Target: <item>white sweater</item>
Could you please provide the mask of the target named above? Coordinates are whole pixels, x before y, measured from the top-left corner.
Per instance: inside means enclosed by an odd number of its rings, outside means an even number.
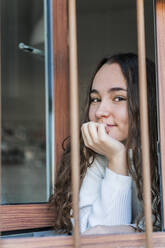
[[[80,228],[81,234],[88,229],[97,225],[113,225],[130,224],[132,217],[132,202],[131,198],[132,186],[132,178],[128,176],[119,175],[107,168],[107,164],[108,162],[104,156],[97,156],[92,164],[90,168],[88,168],[80,190]]]

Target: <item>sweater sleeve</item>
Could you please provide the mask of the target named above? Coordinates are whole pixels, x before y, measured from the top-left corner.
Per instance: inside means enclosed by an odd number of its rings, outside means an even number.
[[[89,168],[83,182],[80,192],[80,228],[81,232],[85,231],[89,228],[93,227],[97,225],[113,225],[130,224],[132,211],[131,210],[131,189],[132,181],[131,177],[117,174],[108,168],[103,166],[97,160],[90,169]]]

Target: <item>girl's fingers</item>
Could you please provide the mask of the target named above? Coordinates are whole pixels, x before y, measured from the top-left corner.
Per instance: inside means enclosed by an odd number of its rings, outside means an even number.
[[[104,124],[100,124],[95,122],[89,122],[82,125],[82,133],[84,141],[86,146],[91,147],[97,147],[95,146],[100,145],[100,141],[104,141],[106,134],[105,126]]]
[[[98,141],[98,135],[97,133],[98,125],[100,125],[94,122],[89,122],[84,124],[83,124],[81,129],[82,131],[82,135],[84,140],[85,146],[89,148],[98,153],[100,153],[100,149],[98,149],[98,146],[97,148],[99,142]]]
[[[107,135],[105,128],[105,125],[103,124],[99,124],[98,129],[98,135],[100,139],[104,138],[105,136],[106,135]]]
[[[81,131],[84,143],[86,146],[86,138],[84,134],[83,128],[81,128]]]
[[[108,134],[107,135],[106,126],[103,124],[93,122],[89,122],[84,124],[83,124],[81,129],[82,131],[82,135],[84,142],[85,146],[91,149],[97,153],[104,155],[110,160],[118,154],[125,149],[124,145],[120,142],[114,139]]]
[[[84,142],[87,147],[90,147],[92,143],[92,140],[89,133],[88,126],[89,123],[84,123],[86,124],[83,124],[81,129]]]
[[[98,128],[98,124],[94,122],[90,122],[88,125],[88,130],[91,140],[93,143],[93,144],[97,143],[98,139],[98,131],[97,133]]]
[[[98,135],[101,142],[101,143],[105,144],[105,145],[109,150],[110,148],[112,153],[117,153],[121,151],[122,149],[123,151],[124,145],[122,143],[114,139],[109,135],[107,133],[104,125],[99,125],[98,130]]]
[[[87,124],[83,124],[81,128],[82,135],[84,142],[84,143],[87,147],[87,139],[85,133],[85,125]]]

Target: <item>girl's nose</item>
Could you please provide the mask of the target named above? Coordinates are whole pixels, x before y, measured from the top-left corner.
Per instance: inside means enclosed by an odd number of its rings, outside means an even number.
[[[95,113],[97,119],[98,118],[99,119],[103,117],[108,117],[111,113],[110,106],[108,106],[105,102],[101,102]]]

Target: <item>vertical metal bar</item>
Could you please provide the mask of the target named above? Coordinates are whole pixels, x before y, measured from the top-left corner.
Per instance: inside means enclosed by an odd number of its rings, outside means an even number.
[[[79,155],[80,151],[79,138],[79,113],[78,90],[78,79],[77,56],[77,45],[76,22],[76,1],[74,0],[70,0],[68,1],[69,5],[68,7],[69,11],[69,48],[70,80],[70,123],[71,137],[71,141],[72,173],[72,187],[73,197],[72,195],[73,203],[74,225],[74,244],[76,248],[80,247],[80,242],[79,219],[79,189],[80,167],[80,159]]]
[[[143,177],[144,202],[145,221],[146,229],[146,246],[147,248],[151,248],[152,246],[152,219],[151,196],[151,190],[150,169],[150,165],[149,140],[148,119],[147,96],[147,90],[146,69],[146,65],[145,42],[145,38],[144,15],[144,0],[137,0],[137,20],[138,42],[138,55],[139,77],[139,84],[140,106],[140,117],[141,135],[142,155]]]
[[[2,151],[2,81],[1,83],[2,79],[1,69],[2,65],[2,56],[1,47],[1,43],[2,31],[0,34],[0,151]],[[2,152],[0,152],[0,206],[2,203]],[[2,1],[0,0],[0,30],[2,30]],[[1,228],[3,228],[3,224],[1,218],[0,219],[0,224]],[[0,209],[0,217],[1,215],[1,207]],[[1,237],[1,233],[0,231],[0,235]]]
[[[155,30],[156,42],[156,47],[155,49],[157,65],[157,94],[158,98],[157,102],[158,110],[158,119],[159,123],[158,134],[159,144],[158,142],[159,147],[159,151],[158,155],[159,161],[159,168],[160,180],[161,186],[160,184],[161,206],[161,225],[162,231],[165,231],[165,152],[164,154],[165,146],[165,113],[164,115],[165,103],[164,99],[165,97],[165,75],[164,71],[165,65],[164,55],[165,51],[165,36],[164,32],[165,22],[165,0],[155,0],[154,3]]]

